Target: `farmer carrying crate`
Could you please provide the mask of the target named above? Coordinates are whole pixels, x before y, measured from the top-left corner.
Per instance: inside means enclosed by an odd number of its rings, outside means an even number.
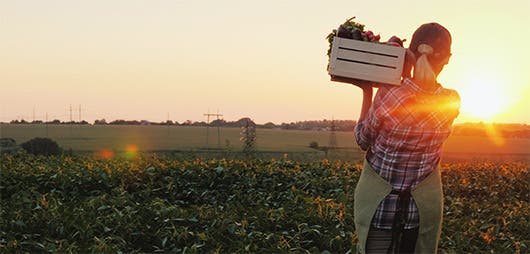
[[[367,152],[361,176],[355,190],[354,205],[355,224],[362,253],[436,253],[441,230],[443,197],[439,166],[443,144],[450,134],[453,121],[459,115],[460,97],[456,91],[444,88],[437,81],[437,77],[447,63],[451,55],[451,36],[448,30],[438,23],[427,23],[419,27],[414,33],[408,49],[403,49],[403,66],[395,65],[377,55],[369,59],[358,61],[354,59],[340,60],[346,64],[361,64],[365,68],[372,68],[397,71],[399,76],[397,81],[390,85],[378,85],[378,81],[369,75],[381,77],[380,73],[364,73],[365,80],[359,80],[360,76],[342,77],[340,72],[331,78],[344,83],[346,79],[363,89],[363,100],[361,113],[355,128],[355,138],[359,146]],[[362,53],[362,48],[355,51],[350,50],[345,46],[340,46],[341,50]],[[372,103],[373,88],[376,84],[379,88]],[[377,61],[387,61],[383,66],[377,66]],[[329,71],[338,66],[330,64]]]

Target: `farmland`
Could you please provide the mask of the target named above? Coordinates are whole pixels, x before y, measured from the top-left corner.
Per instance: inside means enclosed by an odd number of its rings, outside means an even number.
[[[158,155],[152,155],[106,160],[83,156],[65,157],[36,157],[28,155],[5,155],[1,157],[2,176],[0,180],[1,207],[0,212],[0,252],[96,252],[125,253],[162,252],[195,253],[200,252],[229,253],[240,252],[263,253],[293,252],[300,253],[318,253],[325,251],[336,253],[355,252],[356,237],[353,222],[353,190],[360,174],[361,164],[326,160],[305,163],[283,158],[276,160],[252,160],[200,159],[178,160]],[[439,247],[443,253],[528,253],[530,244],[529,164],[524,162],[464,162],[442,164],[442,170],[445,198],[443,230]]]
[[[170,151],[199,153],[204,151],[209,152],[213,150],[222,151],[241,151],[240,128],[220,128],[221,135],[218,139],[216,128],[209,128],[208,146],[206,140],[207,131],[205,127],[166,126],[114,125],[25,125],[3,124],[0,128],[0,137],[7,137],[14,138],[19,144],[35,137],[49,137],[58,142],[61,147],[75,151],[88,152],[96,152],[105,149],[110,149],[118,152],[125,151],[128,145],[133,145],[141,151]],[[444,150],[444,157],[448,159],[458,159],[481,158],[504,160],[530,160],[530,139],[466,136],[451,136],[446,143]],[[324,158],[324,153],[308,147],[310,142],[315,141],[322,146],[328,146],[329,132],[270,129],[257,129],[257,147],[258,151],[276,156],[284,153],[307,154],[312,158]],[[353,161],[362,159],[363,154],[355,143],[352,132],[336,132],[338,146],[340,149],[333,154],[330,154],[331,158]]]
[[[61,156],[42,157],[21,153],[0,155],[0,252],[72,252],[143,253],[165,252],[188,253],[273,253],[284,252],[307,253],[356,253],[356,236],[353,221],[353,192],[360,173],[363,152],[356,146],[351,132],[337,132],[338,148],[329,154],[307,147],[312,140],[323,146],[328,144],[329,132],[264,129],[257,129],[258,153],[270,155],[243,159],[230,153],[241,150],[240,128],[222,128],[219,148],[216,128],[209,128],[209,144],[206,146],[206,128],[174,126],[8,125],[1,125],[0,136],[13,138],[19,144],[35,137],[51,137],[62,147],[74,151]],[[447,142],[441,167],[444,187],[444,222],[439,247],[442,253],[530,253],[530,174],[529,139],[465,136],[451,136]],[[116,156],[105,158],[97,155],[102,150],[115,150]],[[127,150],[132,146],[136,148],[134,154]]]

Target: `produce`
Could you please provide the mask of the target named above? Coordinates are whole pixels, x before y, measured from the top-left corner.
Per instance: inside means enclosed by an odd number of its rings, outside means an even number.
[[[327,53],[328,57],[331,55],[332,43],[335,36],[343,38],[358,40],[370,42],[386,44],[394,46],[399,46],[403,47],[404,38],[403,40],[396,36],[392,36],[387,42],[380,42],[381,37],[378,33],[376,36],[373,31],[369,30],[365,30],[365,25],[354,21],[355,17],[352,17],[340,25],[338,29],[334,29],[326,38],[329,43],[329,47]]]

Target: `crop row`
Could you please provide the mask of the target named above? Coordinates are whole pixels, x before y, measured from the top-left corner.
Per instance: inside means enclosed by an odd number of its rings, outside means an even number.
[[[0,252],[109,252],[113,253],[158,252],[218,252],[222,253],[245,252],[323,252],[344,253],[355,249],[356,237],[353,222],[353,192],[360,173],[361,165],[342,162],[323,161],[303,163],[284,158],[277,160],[205,160],[199,159],[179,160],[153,155],[142,156],[134,159],[117,158],[106,160],[84,157],[37,157],[25,155],[2,155],[1,162]],[[444,223],[440,248],[447,252],[528,252],[530,241],[529,175],[527,163],[475,163],[444,164],[442,168],[445,196]]]

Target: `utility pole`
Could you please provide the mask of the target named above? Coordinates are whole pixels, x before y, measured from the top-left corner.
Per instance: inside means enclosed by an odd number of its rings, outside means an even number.
[[[209,130],[210,120],[210,116],[214,116],[218,118],[216,119],[219,120],[219,117],[223,115],[218,113],[220,112],[216,113],[218,114],[211,113],[210,114],[208,110],[208,113],[206,113],[203,115],[207,117],[207,123],[206,134],[207,132],[206,138],[206,142],[207,148],[209,145]],[[218,126],[218,147],[220,147],[220,126]]]
[[[46,112],[45,124],[46,134],[46,138],[50,137],[49,136],[48,123],[48,112]]]
[[[79,104],[78,113],[79,111],[78,115],[79,114],[78,118],[79,116],[79,122],[80,124],[82,119],[81,114],[82,110],[81,109],[81,104]]]
[[[35,121],[35,105],[33,108],[32,122],[34,123]]]
[[[69,121],[70,129],[70,137],[73,137],[73,111],[71,103],[69,106],[70,123]]]
[[[166,122],[167,128],[167,134],[169,138],[170,135],[170,127],[169,112],[167,112],[167,118]]]
[[[70,103],[69,109],[70,123],[73,122],[73,115],[72,110],[72,106]]]
[[[337,148],[337,140],[335,130],[336,132],[336,128],[334,119],[332,117],[331,126],[331,130],[329,138],[329,149],[333,149]]]
[[[208,109],[208,112],[203,115],[206,116],[207,116],[207,120],[206,135],[206,147],[209,147],[209,120],[211,115]]]
[[[220,148],[221,139],[220,136],[220,122],[218,121],[217,132],[218,130],[218,148]],[[217,109],[217,113],[216,116],[217,120],[219,120],[219,117],[223,115],[219,114],[219,109]]]

